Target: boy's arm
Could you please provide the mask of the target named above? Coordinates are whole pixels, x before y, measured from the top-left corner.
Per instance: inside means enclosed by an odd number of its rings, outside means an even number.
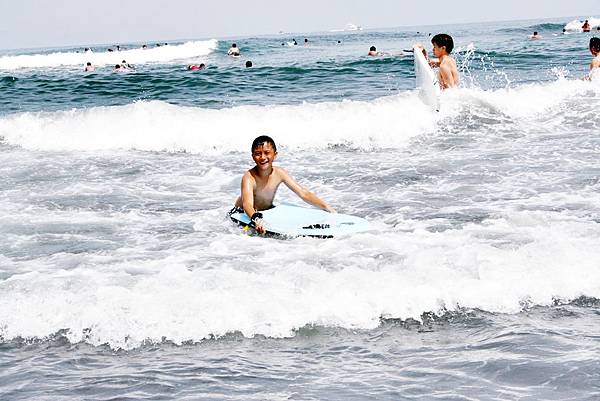
[[[279,172],[282,182],[291,190],[295,193],[302,199],[306,202],[321,209],[325,210],[331,213],[336,213],[335,209],[331,207],[324,201],[308,190],[303,187],[299,184],[283,169],[279,168]]]
[[[251,218],[257,211],[254,207],[254,186],[255,182],[249,171],[242,177],[241,190],[242,194],[241,199],[243,208],[245,213]],[[265,232],[264,224],[263,223],[262,218],[253,220],[255,227],[256,231],[261,234]]]

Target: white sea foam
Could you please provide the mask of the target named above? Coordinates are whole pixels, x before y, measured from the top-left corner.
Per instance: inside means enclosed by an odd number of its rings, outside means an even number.
[[[43,338],[64,329],[71,342],[83,341],[125,348],[136,347],[146,340],[195,341],[232,332],[241,332],[246,336],[263,335],[275,337],[293,336],[295,329],[314,324],[355,329],[372,329],[380,324],[380,318],[420,319],[422,313],[475,308],[491,312],[517,313],[527,304],[550,305],[557,299],[567,301],[583,295],[600,297],[600,226],[592,222],[549,212],[509,212],[502,216],[455,230],[433,233],[419,228],[419,222],[405,222],[398,229],[390,227],[379,233],[368,233],[341,240],[319,241],[307,239],[279,241],[222,233],[205,242],[152,257],[131,257],[141,252],[133,247],[110,255],[88,255],[80,259],[76,269],[16,274],[0,283],[0,335],[4,338]],[[204,215],[203,221],[222,221],[222,214],[215,211]],[[56,264],[75,255],[55,255],[52,262]],[[193,260],[203,261],[193,269],[189,267]]]
[[[261,134],[274,135],[283,146],[317,148],[345,144],[362,148],[404,146],[411,137],[432,131],[435,126],[435,115],[420,102],[413,92],[369,102],[350,101],[278,106],[243,106],[216,110],[176,106],[157,101],[134,103],[126,106],[104,107],[48,113],[23,113],[0,119],[0,136],[8,143],[31,149],[54,150],[87,150],[132,149],[160,151],[219,152],[245,150],[254,137]]]
[[[441,113],[430,112],[413,91],[368,102],[346,102],[275,106],[248,106],[217,110],[183,107],[156,102],[48,113],[22,113],[0,118],[0,133],[5,142],[28,149],[103,151],[88,156],[69,152],[32,152],[10,149],[25,156],[6,156],[6,175],[17,182],[21,174],[33,178],[13,190],[0,192],[0,234],[9,239],[0,258],[0,337],[44,338],[64,329],[69,340],[127,348],[139,346],[144,340],[184,342],[239,332],[247,336],[287,337],[306,325],[338,326],[350,329],[371,329],[380,324],[380,318],[419,319],[423,313],[475,308],[495,313],[517,313],[528,305],[550,305],[557,300],[568,301],[583,295],[600,299],[600,254],[599,193],[594,164],[597,149],[595,104],[600,88],[589,81],[559,79],[555,82],[495,90],[463,89],[444,92]],[[424,145],[411,157],[408,152],[384,152],[355,155],[383,167],[356,171],[348,188],[311,182],[311,187],[333,204],[365,203],[361,215],[370,214],[373,231],[341,239],[280,241],[243,235],[223,216],[238,191],[241,171],[220,166],[239,163],[236,151],[246,152],[251,139],[259,133],[273,134],[282,146],[301,149],[321,149],[341,143],[362,148],[406,147],[416,135],[434,134],[424,140],[447,145],[454,133],[440,132],[440,127],[473,131],[491,141],[488,147],[456,142],[430,152]],[[350,168],[353,152],[323,152],[338,157],[321,163],[331,170]],[[216,164],[212,157],[115,151],[130,148],[219,154]],[[423,167],[412,186],[402,186],[403,169]],[[482,220],[469,219],[469,208],[485,209]],[[503,162],[479,165],[473,161],[489,155]],[[502,129],[523,139],[505,140]],[[133,172],[116,167],[131,162]],[[452,219],[462,212],[470,222]],[[48,173],[35,170],[47,166],[57,169]],[[433,167],[448,170],[437,178]],[[38,163],[30,155],[41,155],[45,160]],[[477,118],[487,118],[487,124],[478,124]],[[398,155],[411,158],[404,165]],[[357,182],[370,181],[365,190]]]
[[[221,109],[207,109],[172,105],[158,101],[140,101],[124,106],[98,107],[57,112],[20,113],[0,118],[0,136],[5,143],[31,149],[57,151],[68,150],[99,150],[134,149],[152,151],[186,151],[196,153],[218,153],[245,150],[254,137],[261,134],[273,135],[282,145],[294,148],[323,148],[340,144],[363,149],[404,147],[416,136],[435,132],[439,118],[452,125],[453,118],[468,113],[470,109],[482,106],[487,107],[492,114],[535,124],[546,118],[549,112],[555,113],[565,102],[598,96],[599,87],[589,82],[560,79],[551,83],[527,85],[512,89],[501,89],[485,91],[478,89],[463,89],[448,91],[442,95],[442,107],[440,113],[428,110],[413,90],[372,101],[349,101],[294,105],[244,106]]]
[[[168,45],[144,49],[139,48],[112,52],[102,51],[95,52],[91,51],[78,53],[74,52],[59,52],[44,54],[21,55],[0,57],[0,70],[12,70],[20,68],[46,68],[51,67],[84,65],[89,62],[96,66],[111,65],[119,64],[124,60],[131,64],[156,63],[167,63],[176,60],[188,59],[207,55],[217,47],[218,40],[192,41],[177,45]]]

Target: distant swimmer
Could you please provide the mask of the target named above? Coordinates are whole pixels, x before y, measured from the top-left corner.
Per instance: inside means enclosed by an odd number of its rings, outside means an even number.
[[[107,51],[108,52],[112,52],[115,51],[111,48],[108,48]]]
[[[382,53],[378,52],[375,46],[371,46],[368,53],[368,56],[380,56],[381,54]]]
[[[126,68],[122,68],[120,64],[116,64],[114,68],[113,72],[126,72]]]
[[[340,44],[341,44],[341,40],[338,40],[337,43]]]
[[[252,61],[248,60],[247,62],[246,60],[245,67],[248,68],[249,68],[253,66],[253,65]]]
[[[84,50],[85,54],[86,53],[92,52],[92,49],[91,48],[87,48],[87,46]]]
[[[454,47],[453,38],[447,34],[437,34],[430,40],[433,45],[433,52],[437,60],[429,60],[429,64],[433,67],[439,67],[438,80],[442,89],[447,89],[457,87],[459,84],[459,75],[456,62],[450,55]],[[426,49],[422,49],[426,57],[427,57]]]
[[[147,45],[145,44],[143,44],[142,47],[143,50],[146,50],[147,49]]]
[[[299,44],[297,42],[294,38],[293,40],[293,45],[295,46]]]
[[[585,20],[584,23],[581,28],[582,28],[583,32],[589,32],[591,31],[591,27],[588,20]]]
[[[90,63],[92,62],[87,62],[84,70],[86,72],[93,72],[95,71],[95,67]]]
[[[126,60],[122,60],[121,67],[127,70],[135,70],[135,66],[126,62]]]
[[[543,37],[536,31],[534,31],[532,35],[531,34],[530,39],[537,40],[535,39],[540,39]]]
[[[190,70],[201,70],[205,68],[205,64],[203,63],[198,64],[200,65],[191,64],[193,65],[188,65],[187,69]]]
[[[240,56],[240,51],[236,43],[233,43],[230,48],[229,47],[228,54],[229,56],[233,56],[235,57]]]
[[[243,175],[241,182],[241,194],[235,202],[235,208],[243,209],[246,214],[251,217],[251,221],[255,224],[256,231],[261,234],[266,231],[261,210],[266,210],[273,207],[273,202],[278,188],[282,183],[304,201],[320,209],[335,213],[334,209],[310,191],[299,185],[283,168],[272,165],[278,155],[276,145],[273,139],[267,136],[259,136],[253,142],[251,148],[251,155],[255,165]]]
[[[594,57],[590,64],[590,74],[583,78],[586,80],[591,80],[600,78],[600,38],[594,37],[590,39],[589,45],[589,49],[591,53]]]
[[[306,37],[304,40],[304,44],[306,47],[309,43],[308,44],[308,40]]]

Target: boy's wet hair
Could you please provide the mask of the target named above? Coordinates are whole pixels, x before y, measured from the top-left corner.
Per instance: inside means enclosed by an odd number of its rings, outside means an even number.
[[[265,144],[271,144],[271,145],[276,153],[277,149],[276,145],[274,141],[271,137],[264,135],[262,135],[254,139],[253,144],[252,142],[251,153],[252,151],[253,153],[256,148]]]
[[[590,40],[589,44],[589,48],[595,50],[595,51],[600,52],[600,38],[596,37],[592,37]]]
[[[376,51],[376,47],[375,46],[371,46],[369,50],[372,51]]]
[[[436,45],[439,47],[445,47],[447,53],[449,54],[453,51],[454,45],[453,40],[451,36],[447,34],[437,34],[431,38],[431,43]]]

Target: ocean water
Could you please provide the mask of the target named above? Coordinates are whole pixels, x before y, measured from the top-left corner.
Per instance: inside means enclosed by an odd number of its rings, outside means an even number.
[[[121,44],[126,51],[107,53],[110,44],[53,49],[4,50],[0,59],[0,400],[105,400],[128,399],[217,400],[373,400],[429,399],[468,400],[592,400],[600,396],[600,82],[579,80],[588,72],[590,33],[560,34],[572,17],[559,19],[373,30],[185,40],[141,51],[141,43]],[[225,217],[239,192],[241,175],[252,166],[249,144],[259,134],[272,135],[279,147],[278,165],[341,212],[366,217],[373,227],[371,231],[344,238],[275,240],[245,234]],[[439,114],[423,104],[415,88],[412,56],[404,51],[417,42],[429,45],[428,33],[449,32],[455,40],[462,87],[442,94]],[[114,74],[111,67],[123,59],[137,67],[133,73]],[[241,48],[242,57],[234,59],[224,55],[233,41]],[[280,188],[278,201],[302,202],[286,189]],[[371,44],[386,54],[380,58],[365,57]],[[186,71],[186,64],[205,62],[206,70]],[[81,71],[88,60],[98,66],[95,74]],[[542,40],[528,40],[532,31],[540,31]]]

